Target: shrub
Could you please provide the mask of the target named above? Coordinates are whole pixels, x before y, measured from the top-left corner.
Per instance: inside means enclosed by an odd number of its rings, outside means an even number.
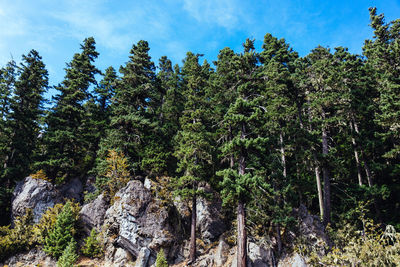
[[[30,175],[31,177],[31,178],[35,179],[39,179],[44,180],[50,182],[52,182],[51,179],[48,178],[43,169],[40,170],[35,173]]]
[[[331,252],[321,259],[322,264],[330,266],[396,266],[400,261],[400,233],[397,233],[393,226],[389,225],[384,230],[370,220],[365,220],[364,223],[363,230],[358,230],[353,226],[347,224],[342,228],[337,231],[335,241],[337,246],[333,248]]]
[[[77,248],[76,242],[72,239],[68,244],[61,256],[57,262],[57,267],[69,267],[73,266],[77,259],[78,259],[78,255],[76,253],[76,246]]]
[[[102,173],[99,173],[99,177],[97,177],[96,182],[96,187],[101,190],[105,191],[111,200],[111,203],[113,203],[113,198],[117,191],[126,185],[130,179],[130,174],[128,168],[127,158],[125,157],[123,153],[115,151],[116,150],[110,150],[107,158],[106,159],[106,168],[102,170]]]
[[[68,245],[73,239],[73,236],[75,232],[75,225],[76,219],[74,216],[72,208],[72,204],[69,200],[64,206],[57,219],[53,229],[49,232],[47,237],[45,238],[44,251],[54,257],[58,259],[62,254],[65,249]]]
[[[157,255],[156,263],[156,267],[168,267],[168,265],[165,255],[163,248],[162,250],[161,248]]]
[[[100,257],[102,256],[102,248],[98,239],[98,236],[95,229],[93,228],[91,231],[90,235],[86,238],[84,247],[82,249],[82,254],[91,258]]]
[[[0,227],[0,262],[10,256],[15,254],[19,252],[25,251],[31,248],[35,245],[37,240],[33,230],[32,219],[33,219],[32,210],[28,209],[25,215],[15,219],[15,224],[13,229],[10,228],[10,226],[6,226]]]
[[[38,224],[37,223],[34,227],[37,238],[39,244],[44,244],[45,240],[48,236],[50,232],[54,229],[57,219],[57,218],[63,209],[64,205],[62,204],[56,204],[53,208],[48,208],[44,214],[42,216]],[[72,202],[70,202],[71,207],[73,216],[75,218],[75,222],[78,219],[79,215],[80,208],[79,204]]]

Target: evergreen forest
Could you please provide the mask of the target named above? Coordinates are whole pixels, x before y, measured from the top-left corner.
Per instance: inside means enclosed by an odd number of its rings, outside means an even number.
[[[32,50],[19,62],[11,61],[0,69],[0,225],[10,225],[12,195],[17,182],[32,174],[59,186],[77,177],[83,181],[93,176],[96,190],[85,195],[87,202],[104,192],[112,203],[115,193],[131,180],[146,177],[161,185],[160,191],[170,192],[191,204],[192,222],[189,260],[194,261],[196,257],[196,202],[198,197],[208,197],[203,190],[205,183],[219,194],[236,237],[238,266],[246,266],[247,236],[274,237],[277,244],[276,250],[279,254],[285,245],[284,234],[295,224],[291,211],[303,204],[311,214],[318,215],[326,230],[338,234],[344,225],[363,231],[384,231],[389,224],[396,232],[400,231],[400,20],[388,21],[372,7],[369,12],[374,36],[363,44],[362,55],[351,54],[346,47],[316,47],[303,58],[286,41],[267,33],[260,49],[251,38],[244,41],[242,51],[234,51],[228,47],[221,49],[215,62],[204,60],[202,54],[188,52],[182,63],[174,65],[165,55],[156,62],[149,56],[150,45],[144,39],[132,45],[128,60],[117,70],[112,67],[102,70],[96,67],[97,52],[94,38],[87,37],[66,65],[64,80],[59,84],[50,86],[48,71],[38,51]],[[50,100],[43,97],[50,87],[57,93]],[[62,251],[50,251],[59,258]],[[45,245],[54,250],[49,240]],[[77,244],[70,244],[70,251]]]

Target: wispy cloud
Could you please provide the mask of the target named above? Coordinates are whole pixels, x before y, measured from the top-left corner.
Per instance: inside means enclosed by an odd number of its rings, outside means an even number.
[[[221,0],[217,1],[209,0],[184,0],[184,9],[193,17],[198,21],[202,23],[207,23],[211,24],[215,23],[219,26],[221,26],[228,29],[232,29],[238,26],[239,21],[242,19],[242,12],[238,1],[234,0]]]

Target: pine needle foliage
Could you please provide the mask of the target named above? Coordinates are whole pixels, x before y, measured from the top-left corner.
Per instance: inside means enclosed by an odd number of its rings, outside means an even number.
[[[156,267],[167,267],[169,266],[165,257],[165,254],[163,249],[160,249],[160,250],[157,255],[156,263]]]
[[[63,252],[61,256],[57,262],[57,267],[69,267],[74,266],[74,264],[78,258],[78,256],[76,252],[77,245],[75,241],[72,239],[69,243],[68,245]]]
[[[44,249],[45,252],[57,259],[62,255],[68,244],[74,240],[75,224],[76,220],[73,213],[72,208],[72,202],[67,202],[63,208],[57,219],[54,227],[49,233],[45,240]]]
[[[98,235],[95,229],[93,228],[91,231],[90,235],[86,238],[84,247],[82,249],[82,254],[91,258],[95,258],[103,256],[102,255],[102,248],[98,239]]]

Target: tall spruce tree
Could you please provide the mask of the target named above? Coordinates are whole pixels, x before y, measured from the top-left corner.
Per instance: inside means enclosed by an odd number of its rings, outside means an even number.
[[[17,181],[22,179],[29,174],[32,169],[36,145],[40,132],[39,120],[42,113],[43,92],[47,89],[48,84],[47,71],[43,62],[37,51],[33,50],[26,55],[22,55],[22,62],[19,67],[14,62],[10,62],[6,67],[1,70],[1,105],[0,140],[2,164],[0,179],[2,183],[0,191],[0,202],[8,206],[11,197],[10,193]],[[10,208],[4,207],[5,214],[8,214]],[[3,217],[1,220],[7,221],[7,217]]]
[[[233,164],[223,170],[216,173],[223,178],[222,185],[222,198],[225,203],[237,204],[237,264],[242,267],[247,266],[247,244],[246,221],[246,203],[251,199],[252,189],[258,184],[259,180],[254,173],[250,172],[257,156],[257,148],[266,141],[263,137],[256,135],[255,128],[262,119],[262,110],[259,106],[260,99],[259,88],[259,83],[257,78],[258,58],[254,48],[254,41],[247,39],[244,45],[244,53],[235,56],[234,61],[238,68],[237,73],[240,82],[235,87],[237,97],[230,105],[224,117],[225,127],[231,127],[232,131],[232,139],[225,142],[222,148],[222,153],[227,156],[233,157]]]
[[[288,217],[288,210],[290,210],[285,192],[288,192],[291,183],[290,178],[294,176],[290,172],[290,165],[288,161],[289,151],[294,147],[295,134],[297,133],[298,125],[296,121],[297,111],[296,101],[298,100],[297,89],[294,85],[291,76],[294,71],[294,62],[298,56],[286,43],[284,39],[279,40],[268,33],[264,39],[263,50],[260,55],[262,65],[260,69],[260,75],[263,81],[261,93],[263,97],[262,105],[265,116],[263,126],[259,127],[258,131],[260,135],[269,139],[267,148],[263,155],[265,158],[262,165],[257,169],[265,177],[264,189],[273,188],[273,200],[272,207],[263,207],[264,211],[269,210],[275,227],[279,254],[282,249],[282,243],[280,233],[280,226],[286,222]]]
[[[172,67],[172,62],[166,56],[162,56],[159,61],[158,71],[155,83],[156,90],[152,97],[151,112],[150,117],[152,128],[146,136],[145,147],[141,164],[142,169],[146,171],[151,177],[164,175],[168,173],[173,174],[176,168],[176,161],[173,156],[173,139],[179,128],[179,120],[183,107],[183,100],[179,78],[179,67],[174,71]]]
[[[374,148],[376,156],[380,157],[374,163],[371,174],[380,178],[375,180],[375,184],[382,186],[386,186],[391,183],[391,193],[384,206],[380,204],[382,210],[387,209],[394,203],[399,203],[400,199],[397,193],[400,189],[399,185],[400,165],[400,125],[399,121],[400,113],[400,72],[399,68],[400,60],[400,19],[396,19],[386,24],[384,14],[377,14],[377,8],[369,8],[370,16],[371,26],[374,31],[374,35],[371,41],[367,39],[363,48],[364,54],[367,58],[366,64],[370,72],[379,95],[374,100],[378,106],[375,113],[375,122],[382,129],[377,129],[375,132],[376,137],[380,138],[380,142],[375,142]],[[396,221],[394,214],[386,213],[387,218],[392,221]]]
[[[15,85],[17,73],[17,67],[15,61],[10,61],[6,66],[0,69],[0,140],[0,203],[0,208],[4,213],[5,216],[1,216],[0,221],[0,225],[8,224],[11,207],[12,189],[12,183],[10,176],[6,176],[7,160],[10,150],[10,137],[12,130],[9,121],[11,113],[10,108],[10,104]]]
[[[43,93],[47,90],[48,84],[48,73],[42,60],[37,51],[33,50],[26,55],[22,55],[23,61],[19,69],[18,79],[15,83],[15,88],[12,99],[10,103],[10,107],[11,113],[9,119],[9,127],[11,128],[9,148],[10,149],[5,162],[5,175],[8,180],[16,181],[21,179],[28,175],[31,171],[34,157],[34,151],[36,147],[38,138],[40,131],[39,119],[43,113]]]
[[[86,157],[91,140],[85,140],[85,134],[90,131],[83,126],[83,121],[87,114],[84,104],[89,99],[89,87],[96,84],[95,75],[101,72],[92,64],[99,54],[95,48],[95,41],[93,37],[89,37],[84,40],[81,46],[82,52],[75,54],[72,61],[67,64],[65,79],[61,84],[54,88],[60,92],[54,98],[55,105],[51,109],[46,119],[47,127],[45,138],[46,149],[44,159],[39,165],[45,169],[47,175],[60,183],[69,177],[82,176],[88,168],[88,163]]]
[[[307,56],[311,64],[307,69],[311,85],[310,91],[307,94],[309,113],[312,129],[317,136],[314,136],[321,141],[315,147],[320,147],[321,153],[317,153],[322,172],[323,180],[323,209],[323,221],[326,226],[331,220],[331,190],[332,168],[334,164],[333,152],[330,148],[330,142],[335,130],[340,124],[343,118],[341,112],[343,109],[343,91],[339,85],[338,62],[330,52],[329,49],[318,46]]]
[[[208,121],[210,114],[209,104],[206,98],[206,92],[208,85],[209,72],[210,66],[206,61],[202,66],[198,63],[199,56],[189,52],[185,58],[182,71],[184,84],[183,96],[185,100],[184,109],[180,118],[181,130],[177,132],[176,139],[177,144],[175,154],[178,160],[178,171],[184,174],[177,179],[175,192],[184,199],[188,199],[192,201],[191,218],[191,226],[190,247],[189,262],[193,263],[196,258],[196,206],[197,196],[202,193],[199,189],[199,183],[207,179],[212,160],[211,153],[210,135]]]
[[[109,150],[116,150],[121,152],[129,159],[131,171],[137,174],[143,172],[140,168],[142,159],[145,152],[146,144],[146,137],[154,128],[152,116],[157,104],[157,90],[155,82],[156,78],[155,71],[155,67],[148,53],[150,48],[146,41],[140,40],[130,51],[130,59],[125,66],[120,67],[121,78],[117,80],[115,88],[115,95],[112,101],[112,110],[110,128],[107,132],[106,137],[100,142],[99,154],[100,164],[104,162]]]
[[[400,71],[398,67],[400,63],[400,38],[399,34],[400,28],[400,18],[389,23],[385,23],[384,14],[377,15],[377,8],[370,8],[370,15],[371,25],[374,31],[374,36],[373,40],[367,40],[364,47],[364,53],[368,59],[368,64],[371,64],[376,73],[374,73],[378,84],[378,90],[380,94],[378,99],[379,107],[379,113],[377,113],[377,123],[383,127],[385,132],[380,135],[391,144],[390,150],[384,156],[388,158],[398,159],[400,152],[400,125],[398,121],[400,114]],[[397,166],[398,172],[400,168]]]

